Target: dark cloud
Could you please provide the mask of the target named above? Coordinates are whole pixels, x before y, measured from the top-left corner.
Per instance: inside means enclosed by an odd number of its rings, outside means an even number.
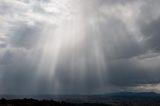
[[[146,43],[150,50],[157,51],[159,51],[160,49],[160,35],[159,37],[160,31],[159,32],[160,23],[160,19],[159,18],[155,20],[154,20],[151,22],[147,24],[143,24],[142,28],[142,32],[143,32],[145,38],[144,41]]]
[[[123,58],[131,58],[140,54],[143,53],[143,49],[141,44],[139,44],[133,36],[135,36],[132,33],[128,32],[127,28],[126,27],[123,22],[117,19],[112,18],[109,23],[104,23],[101,25],[100,26],[100,32],[102,32],[101,40],[100,42],[102,45],[104,52],[105,53],[107,58],[116,58],[114,59]]]
[[[149,84],[155,83],[159,83],[160,79],[159,77],[158,77],[160,73],[159,74],[158,70],[154,69],[150,70],[151,69],[145,69],[144,67],[140,66],[136,63],[136,64],[133,62],[128,61],[130,60],[121,60],[116,62],[115,62],[110,65],[109,67],[109,71],[110,83],[116,86],[122,87],[125,86],[125,87],[128,86],[134,86],[144,84],[146,84],[151,83]]]

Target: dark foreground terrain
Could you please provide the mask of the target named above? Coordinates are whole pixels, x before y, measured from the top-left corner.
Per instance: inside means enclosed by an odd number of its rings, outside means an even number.
[[[9,100],[1,99],[0,102],[0,106],[111,106],[113,105],[109,105],[100,103],[72,103],[62,102],[58,102],[51,100],[43,100],[39,101],[41,100],[27,99],[17,99]]]
[[[150,93],[113,93],[115,94],[101,95],[83,95],[75,96],[71,95],[65,96],[53,96],[49,95],[33,97],[35,99],[21,99],[25,97],[3,96],[7,98],[7,99],[2,98],[1,100],[0,98],[0,106],[160,106],[160,94]],[[41,99],[43,98],[46,98],[46,100]],[[25,96],[28,98],[30,97]],[[16,98],[18,99],[13,99]]]

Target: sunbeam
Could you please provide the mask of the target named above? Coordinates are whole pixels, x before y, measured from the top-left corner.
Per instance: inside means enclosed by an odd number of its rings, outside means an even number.
[[[104,78],[102,73],[106,68],[104,57],[104,55],[99,41],[96,41],[98,37],[97,35],[93,36],[92,33],[98,33],[99,30],[95,31],[94,30],[94,25],[89,22],[89,20],[86,20],[86,17],[83,12],[83,9],[80,9],[80,4],[78,5],[77,3],[77,7],[74,5],[74,14],[72,9],[64,11],[72,14],[68,15],[65,14],[63,10],[59,10],[59,15],[55,26],[53,25],[45,25],[45,27],[42,32],[40,36],[39,45],[35,47],[41,49],[37,51],[42,55],[39,58],[39,64],[37,68],[37,74],[35,78],[35,84],[39,84],[39,78],[46,76],[48,79],[48,83],[53,86],[54,90],[59,88],[56,87],[58,82],[53,82],[58,79],[55,75],[56,74],[62,73],[66,73],[67,79],[66,79],[70,85],[67,89],[72,88],[76,85],[77,81],[78,82],[80,83],[79,87],[84,86],[82,87],[84,90],[86,85],[87,87],[88,82],[87,78],[89,74],[94,72],[96,74],[92,77],[96,77],[97,81],[94,82],[98,84],[102,83],[103,82],[99,80]],[[68,6],[66,2],[64,2],[63,9],[68,7],[73,8],[73,7],[69,6]],[[63,3],[61,1],[61,5],[57,5],[52,7],[59,9],[59,8]],[[68,0],[69,3],[73,5],[75,2],[74,3]],[[92,32],[88,32],[88,30],[92,30]],[[92,37],[92,39],[91,40],[88,38]],[[63,70],[66,70],[66,72],[63,72]],[[63,67],[64,69],[60,68]],[[54,17],[56,17],[55,14]],[[57,89],[56,92],[58,92]],[[56,83],[55,85],[53,84]]]

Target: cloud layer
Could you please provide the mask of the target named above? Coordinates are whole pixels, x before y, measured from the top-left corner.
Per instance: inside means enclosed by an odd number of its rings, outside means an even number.
[[[159,0],[119,0],[115,1],[111,0],[50,0],[13,0],[15,1],[7,0],[1,0],[0,3],[0,86],[0,94],[83,94],[104,93],[116,91],[151,91],[160,92],[159,84],[160,82],[160,42],[159,30],[160,22]]]

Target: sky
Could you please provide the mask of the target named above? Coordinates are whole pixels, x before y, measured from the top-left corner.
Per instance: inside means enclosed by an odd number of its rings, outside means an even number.
[[[159,31],[160,23],[160,0],[0,0],[0,94],[103,94],[113,92],[124,92],[128,91],[141,92],[155,92],[160,93],[160,29]]]

